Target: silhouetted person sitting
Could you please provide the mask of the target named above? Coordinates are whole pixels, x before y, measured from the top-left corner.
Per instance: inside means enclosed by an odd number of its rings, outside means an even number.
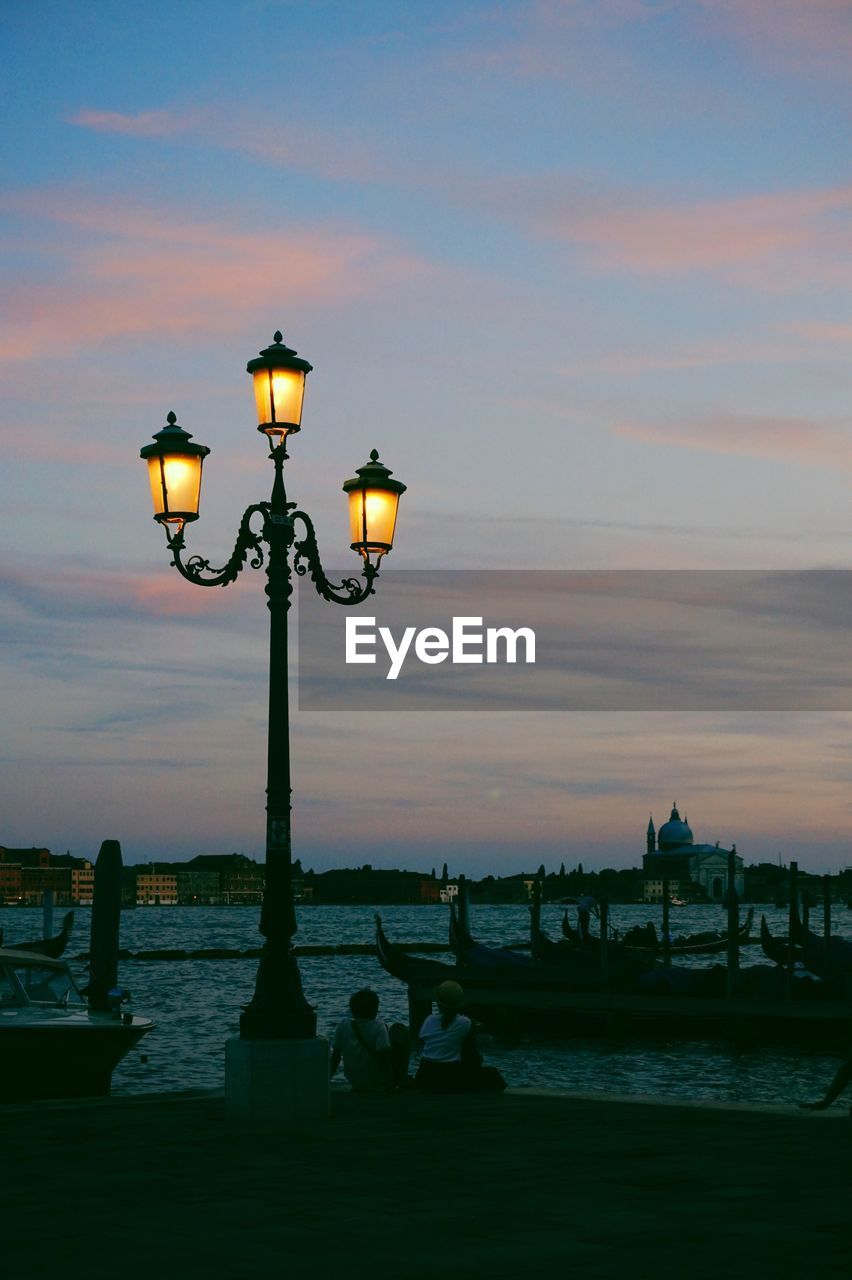
[[[330,1075],[334,1077],[342,1058],[345,1077],[354,1090],[360,1092],[387,1092],[399,1087],[406,1081],[411,1042],[407,1030],[397,1022],[389,1028],[383,1020],[378,1018],[379,998],[371,989],[363,989],[353,994],[349,1002],[350,1016],[339,1023],[334,1034],[330,1064]]]
[[[419,1034],[422,1047],[419,1067],[415,1079],[418,1088],[429,1093],[499,1092],[506,1088],[506,1082],[496,1068],[484,1066],[476,1045],[472,1020],[460,1012],[465,997],[460,985],[452,980],[446,980],[439,985],[435,993],[439,1012],[430,1014],[423,1022]]]

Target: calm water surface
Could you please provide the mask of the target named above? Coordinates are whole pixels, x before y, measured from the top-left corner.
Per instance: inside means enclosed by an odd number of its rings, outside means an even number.
[[[738,1052],[721,1044],[706,1042],[615,1045],[605,1041],[525,1039],[510,1048],[484,1035],[481,1048],[512,1085],[531,1085],[730,1100],[788,1102],[818,1095],[836,1069],[837,1061],[825,1054],[776,1050]],[[118,978],[132,993],[131,1009],[154,1019],[156,1027],[113,1074],[113,1093],[126,1094],[224,1085],[224,1039],[237,1033],[240,1010],[252,996],[257,960],[167,962],[122,961]],[[219,947],[237,949],[259,945],[259,908],[161,907],[122,912],[121,945],[128,950]],[[369,985],[380,994],[382,1014],[389,1020],[407,1021],[407,988],[384,972],[372,956],[336,956],[299,959],[306,996],[317,1007],[319,1033],[330,1036],[354,989]],[[304,945],[373,941],[373,907],[301,907],[297,942]],[[394,942],[446,941],[448,920],[446,906],[380,908],[386,931]],[[473,907],[471,930],[479,942],[503,944],[528,938],[529,918],[526,906]],[[717,906],[672,909],[671,926],[675,933],[725,927],[725,913]],[[40,934],[41,910],[1,908],[0,923],[7,943]],[[83,908],[75,912],[75,926],[68,952],[76,977],[84,977],[84,966],[72,958],[89,946],[90,910]],[[622,930],[653,917],[659,929],[660,911],[642,905],[611,908],[611,923]],[[544,906],[541,925],[552,938],[559,938],[563,907]],[[833,907],[833,932],[852,938],[852,910]],[[773,932],[786,933],[786,912],[772,907],[756,908],[756,920],[763,910]],[[766,962],[758,946],[741,951],[741,964]],[[695,957],[693,964],[710,965],[717,957]],[[821,929],[821,912],[812,913],[812,926]]]

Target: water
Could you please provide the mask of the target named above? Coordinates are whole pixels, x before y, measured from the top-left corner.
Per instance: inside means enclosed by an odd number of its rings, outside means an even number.
[[[837,1060],[823,1053],[774,1049],[744,1052],[711,1041],[619,1045],[599,1040],[550,1040],[528,1037],[510,1048],[484,1035],[480,1043],[488,1061],[499,1067],[510,1084],[737,1101],[790,1102],[817,1096],[836,1070]],[[156,1027],[113,1074],[113,1093],[130,1094],[224,1085],[224,1040],[238,1032],[239,1013],[252,996],[257,963],[254,959],[169,962],[122,961],[119,978],[132,994],[131,1009],[154,1019]],[[122,912],[120,945],[129,950],[219,947],[237,949],[259,945],[259,908],[165,907]],[[317,1008],[319,1033],[330,1037],[354,990],[368,985],[379,993],[383,1017],[407,1022],[406,987],[385,973],[373,956],[301,957],[299,964],[307,997]],[[299,944],[368,943],[374,938],[373,907],[327,907],[299,909]],[[394,942],[446,941],[448,920],[446,906],[379,907],[387,934]],[[528,938],[529,915],[524,905],[474,906],[470,929],[478,941],[498,945]],[[678,933],[725,927],[726,915],[717,905],[671,909],[671,928]],[[7,943],[40,933],[41,911],[0,907],[0,921]],[[68,953],[75,976],[82,980],[85,968],[73,958],[89,946],[90,910],[79,908]],[[611,924],[622,930],[653,917],[659,929],[660,909],[642,905],[612,907]],[[755,931],[762,911],[774,933],[786,933],[787,912],[773,907],[757,907]],[[543,906],[542,927],[552,938],[559,938],[563,907]],[[852,938],[852,911],[834,906],[831,923],[834,932]],[[742,949],[741,964],[766,963],[759,946]],[[723,957],[692,957],[693,965],[708,965]],[[812,913],[811,925],[821,929],[821,910]]]

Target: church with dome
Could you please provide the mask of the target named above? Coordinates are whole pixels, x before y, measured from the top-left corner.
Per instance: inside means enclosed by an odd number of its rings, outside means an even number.
[[[675,803],[668,820],[655,832],[653,817],[649,819],[646,835],[646,850],[643,860],[646,901],[660,901],[663,894],[663,879],[668,880],[669,894],[693,900],[722,901],[728,890],[728,854],[733,851],[735,864],[734,889],[741,895],[744,889],[743,860],[736,852],[735,844],[730,851],[715,845],[696,843],[685,814],[682,820]]]

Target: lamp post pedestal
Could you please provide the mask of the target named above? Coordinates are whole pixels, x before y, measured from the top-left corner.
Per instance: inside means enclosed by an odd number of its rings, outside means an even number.
[[[234,1128],[268,1131],[278,1129],[290,1130],[309,1129],[328,1119],[330,1112],[329,1068],[329,1043],[324,1037],[315,1037],[302,1040],[249,1040],[238,1036],[226,1041],[225,1121]]]

